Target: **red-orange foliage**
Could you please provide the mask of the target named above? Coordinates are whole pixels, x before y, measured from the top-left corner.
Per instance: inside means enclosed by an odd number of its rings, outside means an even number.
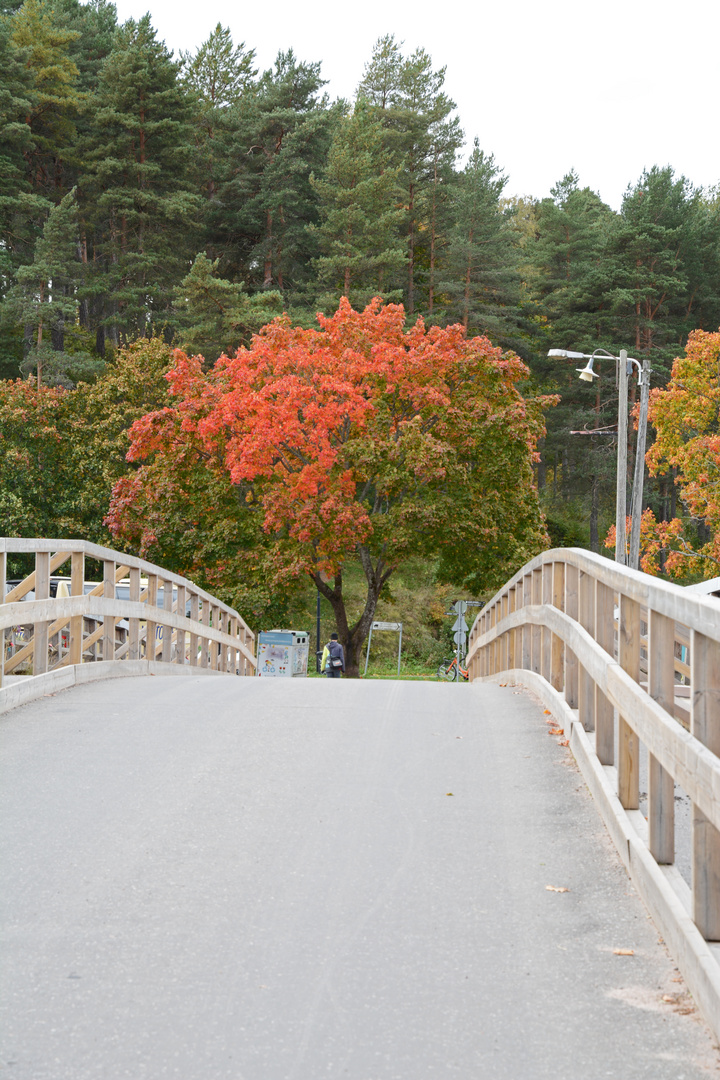
[[[664,570],[672,576],[682,577],[695,572],[709,577],[717,573],[720,562],[720,332],[713,333],[697,330],[690,333],[684,357],[675,358],[671,379],[666,388],[651,392],[649,418],[656,428],[657,439],[645,458],[653,475],[675,468],[680,498],[690,519],[703,523],[711,533],[710,541],[698,543],[692,532],[692,522],[678,517],[666,522],[658,522],[650,509],[644,511],[641,524],[641,566],[647,573],[659,573],[661,553],[665,555]],[[614,529],[607,544],[614,545]]]
[[[290,575],[309,574],[333,605],[341,635],[353,655],[367,633],[382,586],[401,560],[412,554],[439,554],[444,576],[490,586],[542,546],[546,539],[532,479],[531,461],[542,431],[541,401],[526,402],[516,387],[528,370],[514,354],[504,353],[484,338],[467,339],[461,326],[426,329],[421,320],[406,331],[403,308],[374,301],[359,313],[344,299],[334,317],[318,316],[320,330],[294,329],[287,318],[275,320],[232,358],[221,357],[211,371],[204,371],[201,359],[178,352],[169,377],[176,406],[147,416],[133,425],[130,459],[148,463],[117,487],[109,521],[115,533],[144,537],[163,512],[151,493],[160,473],[172,472],[174,460],[192,450],[198,461],[234,486],[249,512],[260,511],[266,540],[261,555],[266,573],[279,583]],[[342,567],[350,557],[361,561],[368,583],[368,601],[356,626],[348,628],[342,593]],[[213,506],[205,506],[199,520],[212,517]]]

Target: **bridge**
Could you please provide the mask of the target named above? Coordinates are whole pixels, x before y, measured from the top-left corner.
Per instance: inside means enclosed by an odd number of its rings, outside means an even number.
[[[183,578],[134,557],[76,541],[0,540],[2,781],[0,787],[4,884],[1,1068],[13,1080],[114,1077],[411,1080],[421,1077],[687,1080],[717,1074],[720,1024],[720,607],[709,601],[577,549],[548,551],[523,568],[482,610],[470,632],[470,684],[254,679],[254,636],[239,614]]]

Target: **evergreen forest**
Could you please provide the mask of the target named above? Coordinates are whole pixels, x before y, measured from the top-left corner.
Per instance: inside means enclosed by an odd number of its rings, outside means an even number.
[[[9,439],[25,440],[21,390],[9,390],[9,380],[78,392],[88,407],[114,394],[115,427],[102,422],[115,480],[127,445],[120,437],[122,425],[163,402],[160,353],[154,352],[145,401],[139,379],[123,391],[117,357],[143,340],[201,355],[207,364],[249,342],[253,333],[283,311],[298,328],[315,326],[316,312],[333,313],[344,296],[359,311],[375,296],[404,305],[408,326],[421,316],[427,326],[457,324],[517,354],[529,367],[526,396],[559,395],[559,403],[548,411],[536,479],[552,542],[600,549],[614,514],[617,394],[608,361],[597,365],[602,379],[591,385],[577,381],[577,361],[546,359],[549,348],[591,352],[597,348],[651,358],[653,387],[663,387],[692,330],[715,331],[720,324],[720,188],[702,189],[661,162],[630,178],[620,210],[612,209],[573,172],[559,178],[549,197],[508,198],[506,173],[477,133],[467,131],[444,87],[445,73],[423,48],[410,53],[391,35],[379,39],[360,76],[354,100],[333,100],[325,90],[321,62],[280,51],[271,69],[259,71],[251,43],[236,42],[221,24],[193,51],[174,56],[159,38],[149,16],[119,25],[114,5],[106,0],[2,0],[0,20],[0,366]],[[71,526],[101,540],[103,507],[87,446],[81,455],[89,479]],[[678,513],[672,471],[647,480],[646,501],[661,522]],[[49,523],[23,521],[6,487],[0,532],[38,528]],[[38,423],[41,410],[65,408],[59,396],[37,407]],[[89,436],[75,426],[77,446]],[[56,534],[64,525],[56,510]]]

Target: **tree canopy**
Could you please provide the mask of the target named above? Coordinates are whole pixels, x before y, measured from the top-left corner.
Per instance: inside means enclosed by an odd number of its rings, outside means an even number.
[[[352,672],[357,673],[358,656],[384,585],[402,560],[414,555],[436,556],[446,580],[489,588],[504,580],[510,570],[541,548],[546,539],[532,478],[532,459],[543,428],[541,400],[524,400],[516,385],[528,373],[522,361],[481,338],[468,338],[461,326],[426,328],[421,319],[406,331],[403,307],[374,301],[359,313],[344,298],[333,317],[319,316],[320,329],[299,330],[286,318],[276,319],[232,358],[221,357],[208,372],[200,360],[178,352],[169,379],[175,404],[134,423],[129,459],[147,463],[117,484],[109,519],[112,529],[151,554],[168,514],[168,484],[173,484],[177,462],[201,469],[234,494],[248,521],[257,521],[255,558],[264,562],[264,577],[280,587],[309,576],[333,608]],[[343,569],[351,559],[361,564],[367,583],[367,600],[359,620],[349,625],[343,592]],[[216,519],[217,507],[207,500],[196,508],[207,528]]]

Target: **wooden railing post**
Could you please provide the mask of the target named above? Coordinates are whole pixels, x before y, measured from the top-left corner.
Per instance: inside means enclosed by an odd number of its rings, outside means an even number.
[[[614,659],[615,616],[614,618],[615,595],[612,589],[598,580],[596,584],[595,609],[595,640],[608,654],[609,658]],[[595,697],[596,754],[602,765],[612,765],[614,761],[614,708],[600,688],[595,686]]]
[[[239,655],[237,649],[232,646],[229,652],[229,666],[228,670],[234,673],[238,670],[240,666],[238,662]],[[237,617],[231,617],[229,634],[236,642],[238,638],[238,631],[239,623]]]
[[[81,664],[83,659],[83,615],[71,616],[69,629],[70,635],[70,644],[68,660],[68,664],[73,665]],[[85,559],[83,551],[71,553],[71,587],[70,591],[72,596],[84,596]]]
[[[530,670],[532,661],[532,645],[531,626],[526,622],[522,629],[522,668],[526,670]],[[526,574],[523,578],[523,606],[526,607],[532,604],[532,574]]]
[[[140,620],[137,618],[129,618],[128,643],[128,657],[131,661],[140,659]],[[141,592],[141,575],[140,568],[129,568],[129,598],[131,602],[139,603]]]
[[[190,665],[194,667],[198,667],[198,655],[199,639],[197,633],[190,633]],[[190,600],[190,618],[196,624],[199,620],[199,598],[196,593],[192,593]]]
[[[208,668],[209,658],[208,654],[209,650],[209,639],[204,635],[200,635],[200,666],[203,668]],[[210,602],[203,597],[201,608],[201,624],[205,627],[209,627],[210,623]]]
[[[41,674],[48,671],[48,634],[49,622],[43,622],[34,624],[33,674]],[[50,596],[50,552],[36,552],[35,559],[36,572],[35,583],[35,600],[47,600]]]
[[[620,714],[618,736],[618,794],[621,804],[625,809],[639,809],[639,739],[623,716]],[[639,603],[620,593],[619,658],[620,667],[639,684],[640,668],[640,607]]]
[[[595,731],[595,690],[594,683],[589,674],[581,664],[578,673],[578,699],[579,719],[586,731]],[[579,575],[579,624],[593,637],[595,629],[595,580],[588,572],[581,571]]]
[[[148,619],[146,626],[146,635],[145,658],[150,661],[154,661],[156,654],[156,633],[157,621]],[[148,574],[147,603],[148,607],[157,607],[158,593],[158,577],[154,574]]]
[[[5,601],[7,574],[7,556],[4,550],[0,554],[0,610]],[[3,629],[0,632],[0,689],[3,683],[5,664],[5,657],[6,647],[5,642],[7,630]]]
[[[542,650],[542,627],[533,623],[531,627],[531,661],[530,666],[532,671],[540,674],[542,658],[541,654]],[[542,602],[542,569],[539,568],[532,571],[532,605],[540,605]]]
[[[578,708],[578,662],[575,654],[566,643],[565,650],[565,673],[564,678],[565,696],[568,706],[573,709]],[[565,568],[565,602],[564,609],[569,618],[577,621],[579,600],[578,591],[578,568],[568,563]]]
[[[515,659],[516,649],[516,632],[514,629],[509,631],[507,635],[508,643],[507,667],[508,671],[514,669],[516,665]],[[513,614],[516,609],[516,587],[514,586],[508,590],[508,614]]]
[[[227,663],[228,647],[225,643],[221,643],[219,650],[219,658],[218,662],[219,670],[225,672],[227,669]],[[225,613],[220,608],[218,611],[218,627],[221,632],[226,632],[228,627],[228,620]]]
[[[182,666],[185,662],[185,649],[186,631],[181,629],[176,630],[175,658],[175,662]],[[186,616],[186,586],[177,585],[177,602],[176,613],[178,617],[183,618]]]
[[[558,635],[552,633],[551,642],[551,665],[550,680],[553,687],[558,691],[562,691],[564,686],[564,643]],[[552,564],[552,604],[561,611],[564,611],[565,593],[565,564],[559,561]]]
[[[699,809],[693,804],[692,847],[692,889],[693,919],[706,940],[720,941],[720,833]],[[690,648],[692,705],[691,710],[691,733],[715,755],[720,757],[720,644],[693,630]]]
[[[649,849],[658,863],[671,864],[675,861],[674,815],[674,783],[672,775],[664,769],[653,755],[648,753],[648,803]],[[648,693],[672,717],[674,709],[674,621],[668,617],[651,610],[648,613]]]
[[[551,680],[552,648],[552,633],[548,626],[543,625],[541,629],[541,674],[549,683]],[[553,605],[553,563],[547,562],[542,565],[542,603],[547,606]]]
[[[115,627],[116,621],[114,617],[103,615],[103,661],[115,659]],[[103,598],[115,600],[115,560],[103,560]]]
[[[170,663],[172,658],[172,627],[167,623],[163,623],[162,628],[162,643],[161,660],[166,663]],[[172,582],[165,579],[162,580],[163,602],[163,610],[169,613],[172,613],[174,588]]]

